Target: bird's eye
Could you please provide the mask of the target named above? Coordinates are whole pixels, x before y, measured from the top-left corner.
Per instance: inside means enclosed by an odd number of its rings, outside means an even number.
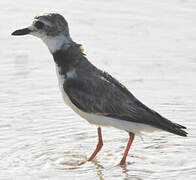
[[[34,26],[38,29],[42,29],[44,27],[44,23],[39,21],[35,22]]]

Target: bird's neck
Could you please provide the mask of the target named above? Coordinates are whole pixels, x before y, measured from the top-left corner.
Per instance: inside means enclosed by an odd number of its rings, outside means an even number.
[[[47,37],[42,39],[47,46],[49,50],[52,54],[60,50],[65,50],[69,48],[74,42],[72,41],[71,37],[66,36],[62,34],[63,35],[59,35],[54,37]]]
[[[73,42],[73,44],[71,45],[66,49],[63,48],[58,50],[53,53],[52,54],[55,62],[59,69],[61,69],[61,71],[60,73],[65,75],[67,72],[73,69],[83,61],[86,59],[80,48],[80,45]]]

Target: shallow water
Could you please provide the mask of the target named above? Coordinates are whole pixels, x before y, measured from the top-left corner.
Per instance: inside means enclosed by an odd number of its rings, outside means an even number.
[[[56,3],[52,0],[37,2],[39,1],[9,0],[0,2],[1,9],[0,14],[0,38],[1,42],[0,53],[1,58],[0,75],[0,110],[0,180],[23,179],[27,180],[44,179],[58,180],[65,179],[160,179],[187,179],[191,180],[196,178],[196,90],[196,56],[195,52],[196,34],[196,2],[192,0],[159,0],[146,0],[118,1],[114,0],[110,1],[81,0],[76,3],[70,0]],[[189,136],[185,138],[163,132],[154,133],[143,136],[143,142],[138,136],[134,142],[127,159],[128,165],[123,168],[115,166],[121,159],[128,137],[127,133],[111,128],[103,128],[104,147],[95,160],[78,166],[77,163],[86,159],[95,148],[97,141],[97,135],[96,128],[79,117],[64,105],[58,87],[53,60],[47,49],[40,40],[30,36],[20,37],[11,37],[10,33],[14,30],[29,25],[36,14],[40,12],[55,12],[63,14],[69,22],[72,36],[74,40],[84,45],[85,51],[91,61],[99,67],[109,72],[129,88],[133,94],[147,105],[174,121],[188,127]]]

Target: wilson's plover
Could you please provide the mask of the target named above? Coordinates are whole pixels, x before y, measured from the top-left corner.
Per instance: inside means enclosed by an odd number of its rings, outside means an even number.
[[[182,136],[187,136],[187,132],[183,131],[186,127],[170,121],[146,106],[133,96],[133,95],[128,89],[106,72],[100,70],[90,63],[84,54],[82,53],[80,45],[73,41],[70,35],[67,21],[60,14],[52,13],[37,15],[33,21],[32,25],[26,28],[14,31],[11,35],[25,35],[29,34],[37,37],[43,40],[43,41],[47,46],[53,57],[56,67],[59,84],[65,103],[79,115],[90,123],[98,126],[98,143],[96,148],[92,155],[88,159],[89,161],[93,159],[103,146],[101,131],[101,126],[110,126],[127,131],[129,135],[128,143],[123,156],[120,162],[120,165],[124,165],[130,147],[134,139],[135,135],[140,135],[143,131],[152,132],[158,130],[162,130]]]

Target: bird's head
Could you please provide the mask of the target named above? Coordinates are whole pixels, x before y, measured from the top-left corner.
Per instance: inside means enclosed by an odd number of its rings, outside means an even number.
[[[25,28],[17,30],[12,33],[12,35],[18,36],[21,35],[25,35],[29,34],[37,37],[43,40],[43,41],[48,47],[51,53],[53,53],[62,48],[66,49],[67,48],[68,48],[73,41],[71,39],[69,32],[68,24],[64,17],[59,14],[55,13],[46,13],[38,15],[34,18],[34,19],[32,24],[29,26]]]

